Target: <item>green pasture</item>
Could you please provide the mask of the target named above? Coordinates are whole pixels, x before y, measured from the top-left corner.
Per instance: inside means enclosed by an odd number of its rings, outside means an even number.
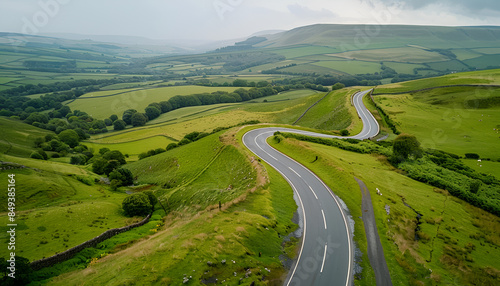
[[[203,93],[211,93],[217,91],[224,91],[231,92],[239,88],[231,87],[215,87],[193,86],[174,86],[149,89],[115,90],[111,91],[97,92],[86,94],[74,101],[67,104],[72,110],[80,110],[86,112],[93,117],[99,119],[103,119],[108,118],[111,114],[116,114],[120,117],[126,109],[135,109],[142,113],[150,103],[165,101],[177,95],[187,95]]]
[[[496,85],[500,85],[500,69],[496,69],[494,70],[489,70],[469,72],[456,73],[438,77],[416,80],[381,86],[375,89],[375,94],[386,93],[396,93],[435,87],[449,85],[475,84]]]
[[[396,123],[402,132],[415,135],[425,148],[437,149],[447,151],[462,156],[466,153],[477,153],[483,158],[500,159],[497,146],[500,142],[498,127],[500,120],[499,106],[498,102],[488,108],[476,108],[483,103],[500,96],[498,89],[491,91],[475,88],[452,88],[450,89],[437,89],[425,92],[421,92],[411,95],[388,95],[374,96],[375,100],[389,115]]]
[[[471,168],[480,173],[486,174],[488,175],[492,175],[500,179],[500,162],[498,161],[493,161],[481,160],[463,159],[462,162],[467,166]]]
[[[310,45],[312,46],[302,46],[286,48],[278,49],[272,49],[270,50],[271,52],[285,56],[287,59],[291,59],[301,57],[313,55],[319,55],[338,52],[339,50],[335,48],[324,46],[316,46]]]
[[[111,150],[119,150],[122,154],[126,154],[130,156],[129,160],[137,160],[139,154],[146,152],[150,150],[160,148],[165,149],[167,145],[175,142],[170,139],[164,136],[153,136],[155,137],[141,139],[137,140],[132,139],[131,141],[121,143],[109,144],[89,143],[83,142],[83,144],[92,149],[96,155],[101,148],[107,148]]]
[[[353,93],[353,91],[348,89],[342,89],[330,93],[321,101],[307,112],[304,117],[297,122],[297,125],[316,129],[320,129],[329,131],[345,129],[349,128],[353,122],[353,116],[349,111],[350,101],[350,97]]]
[[[379,49],[373,49],[356,51],[352,51],[340,53],[330,54],[332,56],[350,59],[354,59],[362,61],[368,61],[381,62],[381,61],[410,63],[422,63],[447,60],[448,58],[436,52],[433,52],[418,48],[412,47],[403,47],[399,48]]]
[[[414,64],[395,62],[384,62],[384,66],[385,65],[393,69],[398,73],[409,74],[413,74],[415,68],[425,68],[425,66],[421,64]]]
[[[4,117],[0,117],[0,130],[2,130],[2,136],[0,136],[0,154],[6,154],[14,156],[29,157],[35,149],[34,141],[38,137],[45,137],[45,135],[55,133],[45,130],[26,124],[21,121]]]
[[[338,61],[321,61],[313,64],[315,65],[333,70],[338,71],[349,74],[373,73],[381,72],[381,67],[380,63],[370,62],[366,61],[352,60],[347,61],[343,60]]]
[[[9,174],[15,174],[16,184],[16,197],[17,233],[16,246],[20,250],[18,255],[34,260],[50,256],[63,251],[92,238],[110,228],[120,227],[128,224],[121,210],[121,203],[126,195],[121,193],[114,193],[109,191],[107,186],[93,183],[97,176],[80,167],[62,163],[28,159],[3,155],[0,159],[5,162],[15,163],[14,168],[0,171],[1,176],[5,177]],[[8,219],[6,205],[0,208],[0,222],[5,226]],[[7,257],[7,248],[0,250],[0,256]],[[7,234],[2,230],[0,240],[7,240]],[[1,193],[0,199],[6,201],[6,193]]]

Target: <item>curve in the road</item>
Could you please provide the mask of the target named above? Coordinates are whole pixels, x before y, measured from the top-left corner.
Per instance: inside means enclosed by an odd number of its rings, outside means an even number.
[[[294,285],[337,285],[346,286],[352,284],[352,272],[353,258],[352,241],[347,219],[340,202],[329,188],[312,172],[297,162],[268,145],[266,140],[277,131],[294,133],[325,138],[341,138],[366,139],[376,136],[379,132],[379,125],[371,113],[367,110],[362,101],[363,97],[372,90],[356,93],[353,98],[353,103],[363,123],[363,129],[359,134],[349,137],[342,137],[286,128],[271,127],[255,129],[244,134],[243,142],[247,148],[279,172],[289,183],[293,189],[299,209],[300,219],[299,225],[303,230],[302,245],[296,262],[285,284],[289,286]]]

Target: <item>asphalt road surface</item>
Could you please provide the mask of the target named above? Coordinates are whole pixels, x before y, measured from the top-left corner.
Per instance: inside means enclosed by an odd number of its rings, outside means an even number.
[[[317,286],[352,285],[353,250],[351,234],[346,217],[339,201],[333,193],[319,178],[306,168],[285,155],[279,152],[267,144],[266,139],[271,136],[277,131],[295,133],[326,138],[343,138],[366,139],[376,136],[379,131],[379,126],[375,119],[362,103],[362,99],[370,90],[359,93],[353,96],[353,102],[364,125],[362,132],[354,136],[348,137],[342,137],[284,128],[272,127],[256,129],[248,132],[243,136],[243,141],[247,148],[282,174],[292,187],[294,191],[296,200],[299,208],[300,226],[303,230],[302,245],[297,260],[291,270],[284,285],[290,286]]]

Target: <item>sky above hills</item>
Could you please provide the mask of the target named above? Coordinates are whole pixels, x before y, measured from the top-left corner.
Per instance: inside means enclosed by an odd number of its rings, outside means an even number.
[[[350,24],[404,24],[458,26],[479,25],[500,25],[500,1],[495,0],[305,0],[141,0],[3,0],[0,3],[0,31],[42,35],[50,33],[71,33],[91,35],[116,35],[139,36],[156,39],[185,39],[214,40],[242,38],[263,30],[286,30],[301,26],[319,23]]]

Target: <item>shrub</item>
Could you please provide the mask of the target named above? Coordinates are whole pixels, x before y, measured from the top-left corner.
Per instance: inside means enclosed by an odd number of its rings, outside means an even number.
[[[122,203],[122,207],[124,211],[126,216],[143,216],[148,214],[151,212],[152,208],[148,195],[143,193],[135,193],[125,198]]]
[[[343,136],[348,136],[350,133],[348,130],[344,129],[340,131],[340,135]]]
[[[30,158],[34,159],[43,160],[44,160],[43,156],[39,153],[37,152],[33,152],[32,154],[31,152]]]
[[[480,156],[478,154],[474,153],[466,153],[465,156],[467,159],[480,159]]]

